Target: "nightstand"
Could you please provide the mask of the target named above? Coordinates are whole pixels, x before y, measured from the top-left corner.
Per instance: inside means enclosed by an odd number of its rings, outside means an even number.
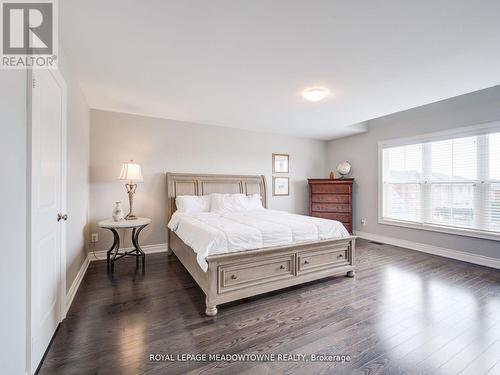
[[[145,264],[145,254],[139,244],[139,234],[145,227],[151,223],[151,219],[147,218],[138,218],[134,220],[122,220],[117,222],[112,219],[105,220],[98,223],[98,226],[109,230],[113,233],[114,239],[113,244],[107,252],[107,263],[108,267],[111,266],[111,270],[113,270],[114,264],[115,261],[125,256],[136,256],[136,265],[139,266],[139,258],[142,258],[142,267],[144,270]],[[134,250],[120,252],[120,238],[117,229],[132,229],[132,242],[134,246]]]

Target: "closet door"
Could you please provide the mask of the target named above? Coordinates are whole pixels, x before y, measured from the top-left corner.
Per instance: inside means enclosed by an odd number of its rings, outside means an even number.
[[[31,220],[30,224],[31,246],[31,373],[35,372],[63,316],[65,297],[65,248],[64,229],[67,216],[65,216],[65,161],[66,157],[65,142],[65,120],[66,112],[64,80],[49,70],[37,70],[32,72],[31,93],[31,148]]]

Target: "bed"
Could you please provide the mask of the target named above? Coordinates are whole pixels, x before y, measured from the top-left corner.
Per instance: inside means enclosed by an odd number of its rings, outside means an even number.
[[[290,222],[294,238],[303,232],[300,241],[272,246],[267,243],[266,247],[247,249],[243,245],[235,246],[231,240],[214,253],[200,255],[200,249],[196,251],[182,240],[176,232],[180,234],[187,240],[186,234],[190,229],[188,220],[184,220],[185,233],[168,229],[168,239],[169,253],[173,252],[206,295],[206,315],[214,317],[217,313],[217,305],[331,276],[343,275],[354,277],[354,263],[355,237],[345,234],[340,238],[321,239],[327,236],[335,236],[334,226],[322,226],[312,220],[324,220],[294,215],[280,217],[278,213],[265,210],[243,216],[231,216],[224,218],[262,230],[264,226],[258,227],[256,220],[269,220],[276,217],[284,222]],[[177,196],[186,195],[205,196],[213,193],[230,194],[242,193],[246,195],[259,194],[261,198],[263,207],[267,208],[267,193],[265,176],[258,176],[191,174],[167,173],[167,217],[169,224],[176,211],[175,200]],[[318,234],[315,240],[308,240],[307,231],[300,231],[301,227],[294,224],[302,222],[316,226]],[[191,221],[200,221],[215,220],[210,215],[194,217]],[[270,232],[273,225],[266,225]],[[271,235],[269,240],[276,240]]]

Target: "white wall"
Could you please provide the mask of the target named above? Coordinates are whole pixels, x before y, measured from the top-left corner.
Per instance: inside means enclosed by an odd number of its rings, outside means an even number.
[[[467,237],[378,224],[378,141],[417,135],[498,120],[500,119],[500,85],[492,88],[431,104],[369,121],[367,133],[330,141],[328,145],[328,163],[331,167],[344,160],[348,160],[353,165],[352,175],[355,179],[354,223],[356,230],[370,233],[385,236],[493,257],[500,258],[500,243],[496,241],[484,240]],[[367,218],[367,226],[361,226],[360,218]]]
[[[66,224],[67,231],[66,250],[66,289],[69,289],[87,255],[88,226],[89,188],[90,139],[90,110],[72,70],[71,61],[60,48],[59,68],[67,84],[67,208],[68,220]]]
[[[307,178],[326,177],[326,142],[294,137],[189,123],[120,113],[92,110],[91,115],[90,213],[91,231],[101,234],[96,250],[107,250],[111,243],[111,237],[108,231],[101,231],[96,228],[97,221],[110,217],[114,201],[121,200],[125,210],[129,207],[124,184],[117,179],[122,161],[133,159],[141,164],[145,181],[138,186],[134,207],[138,215],[152,217],[153,223],[141,233],[141,244],[162,244],[166,242],[166,172],[216,173],[227,174],[265,174],[268,186],[269,207],[299,213],[308,213],[308,193]],[[272,152],[290,154],[290,197],[272,197]]]
[[[26,96],[26,71],[0,70],[0,124],[1,128],[0,147],[2,154],[0,161],[0,168],[3,176],[0,184],[1,208],[0,222],[2,245],[0,268],[0,299],[2,303],[0,310],[0,360],[1,372],[5,374],[24,374],[26,369],[26,302],[27,268],[26,245],[26,185],[27,139]]]

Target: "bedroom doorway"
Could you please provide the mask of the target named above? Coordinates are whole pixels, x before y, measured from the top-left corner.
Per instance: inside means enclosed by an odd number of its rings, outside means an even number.
[[[30,374],[35,373],[58,326],[64,317],[64,309],[66,289],[65,260],[66,186],[66,86],[64,80],[58,71],[42,70],[32,70],[29,81],[28,105],[30,122],[29,137],[29,197],[30,201],[29,208],[30,263],[29,271],[30,279],[30,338],[31,347]]]

